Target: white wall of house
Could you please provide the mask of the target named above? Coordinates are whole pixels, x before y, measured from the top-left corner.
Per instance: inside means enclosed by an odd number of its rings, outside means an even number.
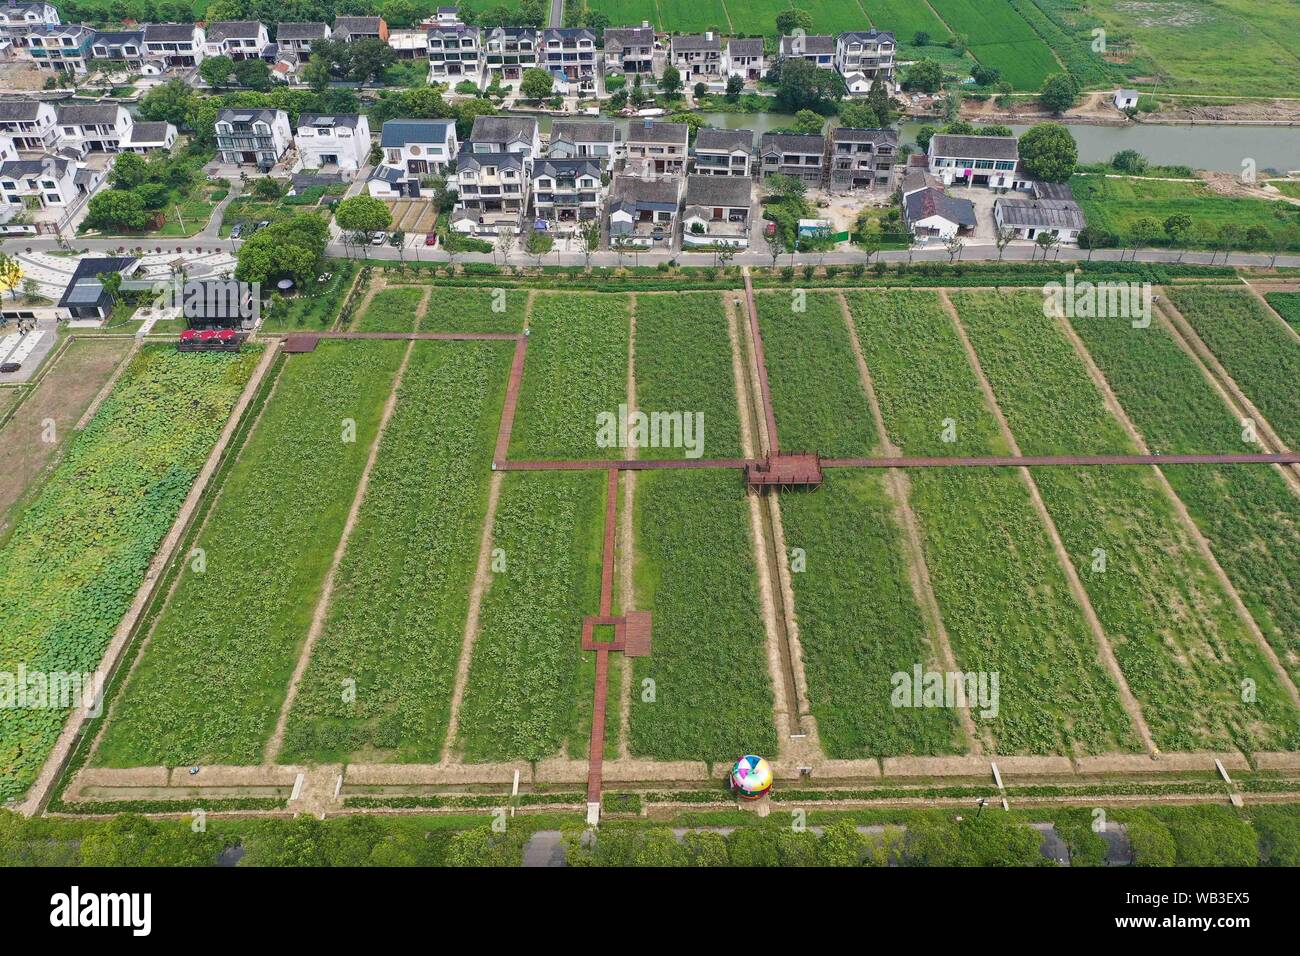
[[[355,128],[348,125],[325,126],[299,125],[295,139],[303,169],[315,170],[327,165],[336,165],[342,173],[356,173],[365,163],[370,151],[372,142],[367,117],[362,113],[357,119]]]

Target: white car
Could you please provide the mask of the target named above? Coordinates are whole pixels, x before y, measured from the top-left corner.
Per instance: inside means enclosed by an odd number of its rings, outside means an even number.
[[[375,246],[379,246],[383,245],[387,242],[388,236],[386,232],[379,232],[374,235],[370,243]]]

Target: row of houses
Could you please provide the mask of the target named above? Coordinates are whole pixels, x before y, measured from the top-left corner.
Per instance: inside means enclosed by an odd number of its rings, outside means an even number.
[[[726,40],[712,32],[670,38],[667,61],[677,68],[686,82],[724,82],[734,75],[746,81],[756,81],[781,62],[802,59],[819,68],[838,72],[844,78],[849,94],[864,95],[878,80],[891,89],[895,83],[896,40],[892,32],[873,30],[827,35],[792,35],[780,37],[776,57],[769,64],[761,38],[732,38]],[[644,46],[624,45],[625,54],[644,51]],[[606,30],[606,46],[610,45],[610,34],[622,32]],[[632,61],[634,68],[644,64],[643,57]],[[641,70],[624,68],[624,72],[637,72]]]
[[[110,163],[91,154],[143,153],[173,148],[178,130],[171,123],[136,121],[122,105],[106,103],[46,102],[33,99],[0,99],[0,222],[9,222],[22,210],[66,209],[93,192],[103,181]]]

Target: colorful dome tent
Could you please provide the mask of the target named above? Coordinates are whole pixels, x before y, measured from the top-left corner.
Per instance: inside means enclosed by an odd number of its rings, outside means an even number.
[[[764,796],[771,788],[773,781],[773,773],[770,765],[764,758],[754,755],[745,755],[734,764],[730,777],[730,784],[740,798],[752,800]]]

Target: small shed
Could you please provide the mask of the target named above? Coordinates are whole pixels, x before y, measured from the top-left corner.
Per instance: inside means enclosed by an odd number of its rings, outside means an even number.
[[[749,487],[759,489],[771,487],[783,490],[805,487],[817,488],[822,483],[822,472],[819,455],[813,454],[788,454],[778,453],[763,460],[748,463],[745,467],[746,482]]]
[[[1134,89],[1119,89],[1114,96],[1114,104],[1118,110],[1124,111],[1132,108],[1136,108],[1139,97],[1139,92]]]

